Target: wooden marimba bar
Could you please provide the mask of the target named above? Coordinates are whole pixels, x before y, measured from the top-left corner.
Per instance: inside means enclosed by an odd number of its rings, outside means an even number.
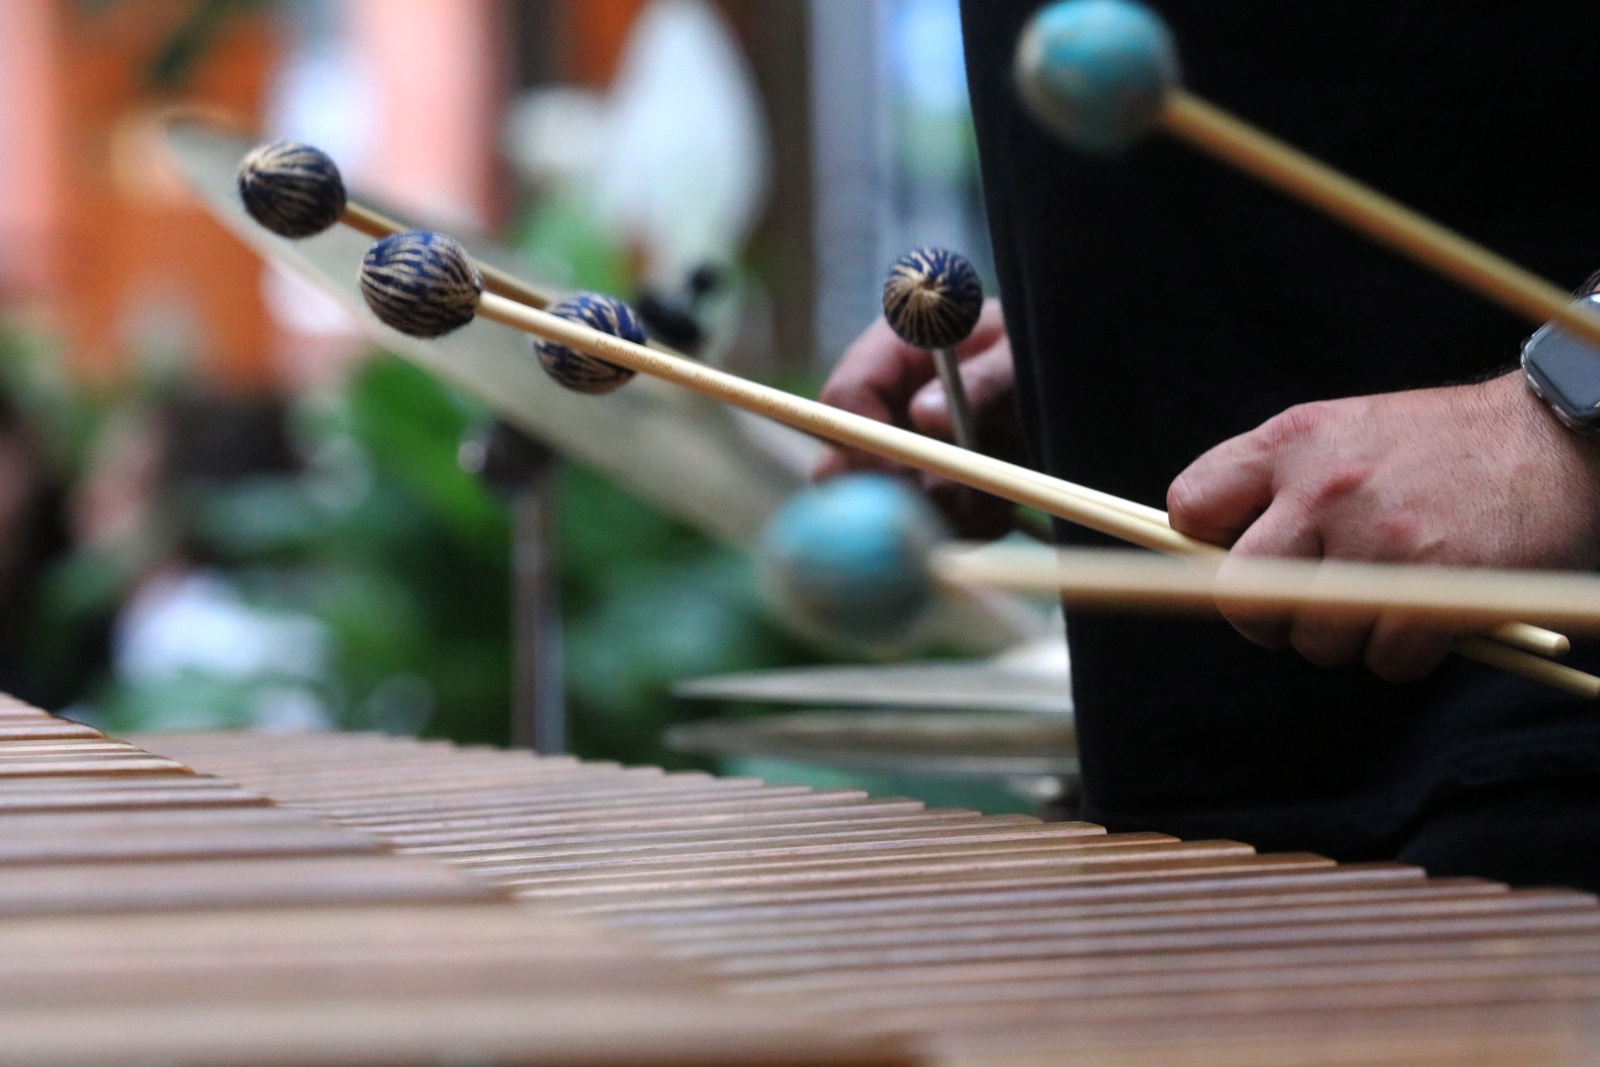
[[[516,903],[494,883],[432,860],[398,855],[375,836],[272,801],[255,791],[11,702],[0,704],[0,1063],[25,1065],[142,1064],[700,1064],[905,1063],[904,1056],[880,1042],[830,1036],[815,1022],[781,1004],[736,1003],[687,965],[660,957],[587,921]],[[358,751],[331,736],[327,773]],[[468,781],[484,755],[463,753]]]
[[[919,802],[368,735],[165,735],[127,745],[14,705],[0,712],[0,1062],[405,1063],[419,1062],[1128,1064],[1588,1063],[1600,1055],[1600,909],[1591,895],[1558,889],[1519,891],[1476,879],[1435,879],[1402,864],[1338,864],[1310,854],[1259,855],[1247,846],[924,807]]]

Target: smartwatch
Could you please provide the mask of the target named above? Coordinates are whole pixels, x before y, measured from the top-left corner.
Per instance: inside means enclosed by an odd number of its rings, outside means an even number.
[[[1562,331],[1551,323],[1543,326],[1524,342],[1521,354],[1521,363],[1528,386],[1552,411],[1561,423],[1576,432],[1600,437],[1600,347]],[[1584,299],[1583,304],[1600,314],[1600,292]]]

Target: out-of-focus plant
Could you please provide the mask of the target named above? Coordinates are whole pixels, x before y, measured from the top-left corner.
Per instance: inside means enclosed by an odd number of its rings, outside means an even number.
[[[301,461],[241,477],[185,477],[170,455],[147,487],[131,491],[132,531],[108,538],[84,537],[45,563],[6,654],[23,695],[57,708],[69,703],[115,730],[257,724],[302,725],[328,719],[340,725],[433,733],[469,741],[502,741],[507,737],[509,528],[502,506],[454,461],[461,433],[483,414],[408,364],[383,356],[363,364],[342,394],[307,397],[288,408],[289,432]],[[136,374],[115,390],[89,391],[63,378],[50,348],[13,333],[0,336],[0,386],[34,441],[50,476],[74,494],[79,527],[104,463],[149,437],[152,448],[182,452],[174,413],[183,406],[217,404],[170,374]],[[218,629],[226,629],[234,646],[269,646],[287,625],[314,626],[318,653],[283,658],[218,643]],[[160,625],[144,628],[136,610],[155,600],[168,612]],[[239,415],[223,402],[222,422]]]
[[[503,507],[455,462],[459,440],[482,413],[406,363],[380,357],[357,373],[345,397],[302,405],[295,426],[308,466],[304,473],[186,491],[183,509],[195,540],[256,608],[317,619],[328,634],[331,671],[317,693],[343,727],[409,730],[466,741],[504,742],[509,724],[509,528]],[[572,748],[582,756],[679,763],[658,744],[664,726],[688,713],[668,696],[670,682],[689,675],[799,663],[809,655],[764,618],[748,560],[646,506],[587,469],[569,465],[560,479],[559,554]],[[245,722],[261,690],[281,700],[285,680],[268,674],[254,680],[257,697],[227,696],[212,679],[193,690]],[[123,692],[111,696],[111,707],[136,714],[151,701]]]
[[[148,63],[145,75],[151,85],[159,89],[175,89],[183,86],[209,46],[234,19],[251,13],[267,5],[268,0],[196,0],[183,20]]]
[[[49,565],[30,613],[28,656],[76,684],[64,696],[114,730],[330,723],[484,742],[505,742],[509,723],[510,527],[504,504],[456,463],[460,440],[488,415],[407,363],[379,355],[359,366],[342,392],[302,397],[286,409],[294,463],[240,477],[196,477],[170,462],[146,509],[160,523],[136,548],[81,544]],[[804,662],[810,655],[765,619],[748,560],[631,497],[589,469],[568,465],[560,475],[558,539],[573,749],[594,758],[673,761],[659,746],[660,731],[677,717],[703,713],[672,702],[667,688],[681,676]],[[53,352],[15,340],[0,348],[3,387],[47,449],[56,476],[81,488],[127,424],[166,431],[166,449],[185,447],[173,434],[174,411],[198,402],[179,378],[149,374],[112,393],[87,393],[55,374]],[[153,602],[167,614],[159,627],[142,626]],[[244,416],[226,411],[218,419],[233,426]]]
[[[314,618],[326,629],[330,667],[318,693],[336,722],[347,727],[423,732],[465,741],[504,742],[508,731],[509,530],[506,515],[490,494],[454,462],[461,434],[480,414],[411,365],[383,356],[362,366],[343,396],[308,400],[294,412],[294,430],[307,465],[302,473],[259,477],[231,485],[190,487],[182,496],[193,539],[233,580],[246,602],[264,609]]]

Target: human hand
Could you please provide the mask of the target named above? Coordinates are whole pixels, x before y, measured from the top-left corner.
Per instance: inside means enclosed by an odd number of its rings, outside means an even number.
[[[851,345],[826,382],[819,398],[826,404],[947,441],[953,440],[953,428],[947,400],[930,353],[903,343],[880,317]],[[1019,451],[1020,433],[1013,404],[1014,374],[1011,352],[998,300],[990,299],[970,336],[956,347],[962,382],[983,452],[1001,454]],[[1014,510],[1008,502],[937,476],[923,473],[858,450],[829,448],[813,473],[819,481],[850,471],[880,471],[915,481],[937,506],[958,536],[991,538],[1003,535],[1013,526]]]
[[[1442,565],[1590,569],[1600,560],[1600,445],[1563,429],[1514,372],[1480,385],[1431,389],[1300,405],[1202,455],[1170,485],[1168,503],[1173,527],[1200,540],[1231,547],[1230,557],[1283,556]],[[1233,610],[1222,610],[1245,637],[1270,648],[1292,646],[1311,662],[1330,667],[1362,658],[1375,673],[1393,682],[1420,678],[1438,665],[1459,633],[1416,625],[1394,612],[1364,619],[1336,618],[1309,609],[1273,615]]]

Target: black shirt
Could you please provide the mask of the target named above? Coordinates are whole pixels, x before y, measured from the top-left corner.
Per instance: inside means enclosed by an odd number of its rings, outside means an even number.
[[[1034,0],[963,0],[967,63],[991,231],[1025,422],[1040,466],[1055,475],[1158,506],[1171,479],[1203,451],[1298,402],[1437,385],[1507,369],[1531,325],[1160,133],[1113,159],[1095,159],[1052,141],[1018,106],[1011,84],[1011,51]],[[1238,837],[1267,848],[1319,850],[1347,860],[1390,855],[1427,807],[1461,789],[1501,781],[1600,772],[1600,708],[1457,659],[1420,684],[1390,686],[1358,666],[1330,671],[1248,644],[1224,624],[1076,614],[1069,617],[1087,816],[1115,828]],[[1590,146],[1600,94],[1600,3],[1566,0],[1511,5],[1439,0],[1209,0],[1205,2],[1156,3],[1174,30],[1190,89],[1564,286],[1576,286],[1600,264],[1600,176]],[[1099,544],[1097,535],[1063,525],[1065,541]],[[1598,662],[1578,650],[1575,665]]]

